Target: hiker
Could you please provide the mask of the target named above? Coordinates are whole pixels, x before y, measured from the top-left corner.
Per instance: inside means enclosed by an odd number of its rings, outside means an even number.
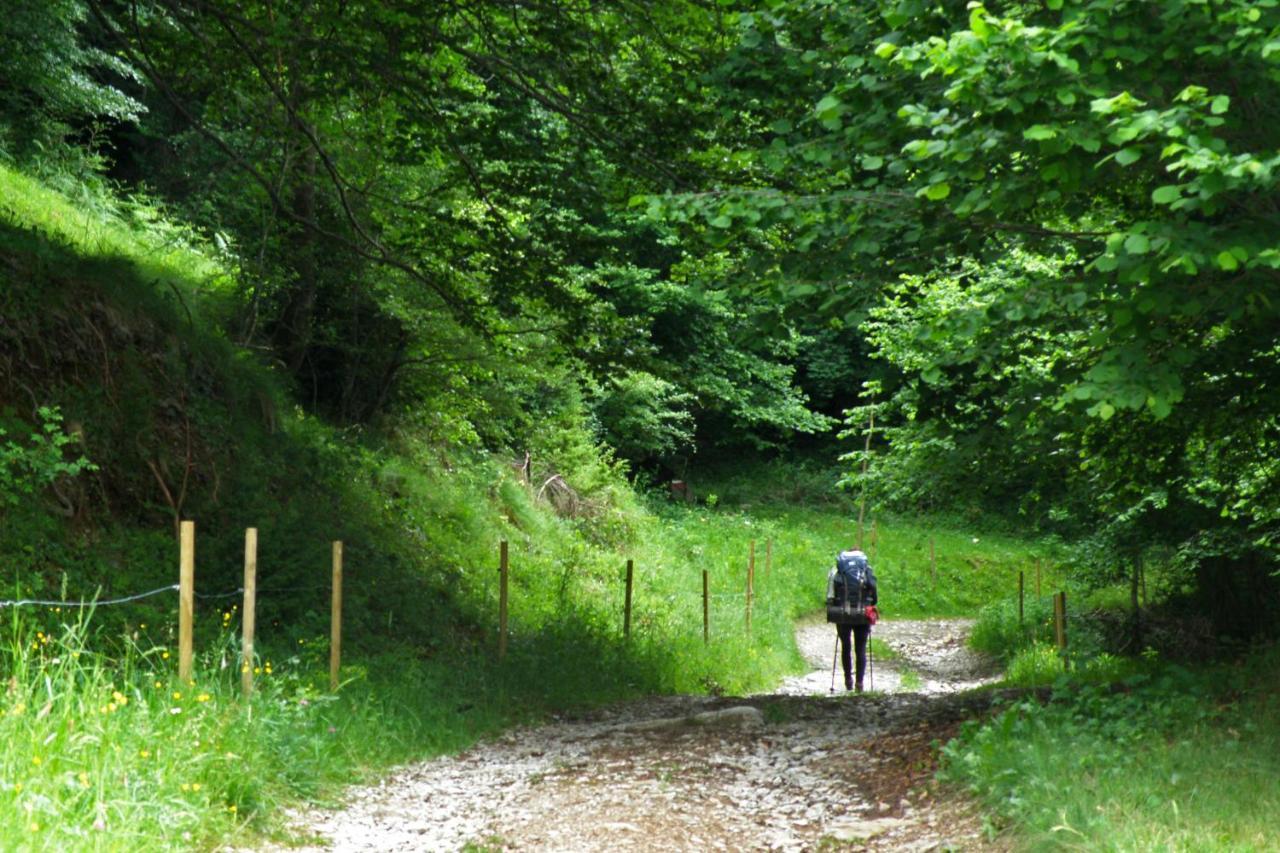
[[[839,640],[845,688],[862,692],[864,688],[864,676],[867,665],[867,645],[872,625],[879,619],[876,611],[877,597],[876,579],[864,552],[854,549],[839,553],[835,565],[828,574],[827,607],[828,621],[835,624]],[[852,672],[851,635],[856,656],[856,679]]]

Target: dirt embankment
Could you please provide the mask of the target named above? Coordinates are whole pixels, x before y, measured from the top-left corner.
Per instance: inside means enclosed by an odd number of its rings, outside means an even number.
[[[374,786],[353,788],[343,808],[298,815],[299,830],[323,848],[356,851],[489,849],[496,850],[571,851],[892,849],[897,850],[990,849],[971,810],[956,801],[937,802],[932,784],[932,741],[949,736],[962,720],[981,712],[989,697],[958,692],[992,677],[991,666],[963,646],[968,623],[953,621],[880,623],[874,635],[893,649],[893,658],[875,660],[875,693],[830,693],[833,630],[822,622],[799,625],[796,638],[815,671],[787,680],[776,692],[740,698],[676,696],[641,700],[513,732],[461,754],[404,767]]]

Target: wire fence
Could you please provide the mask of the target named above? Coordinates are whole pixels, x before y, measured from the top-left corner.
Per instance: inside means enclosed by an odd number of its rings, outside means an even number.
[[[179,582],[134,594],[110,598],[53,599],[31,598],[0,600],[0,610],[33,607],[80,610],[129,604],[164,594],[178,592],[178,678],[183,681],[191,681],[193,672],[194,617],[196,601],[219,601],[243,596],[244,608],[241,621],[242,687],[246,696],[251,694],[254,669],[254,642],[256,601],[262,595],[291,595],[324,591],[331,595],[330,670],[330,688],[337,690],[341,651],[342,593],[342,542],[332,542],[332,576],[330,585],[316,584],[258,589],[257,584],[257,528],[248,528],[245,532],[244,584],[233,589],[213,592],[195,591],[195,522],[182,521],[179,530]]]
[[[179,591],[181,584],[172,584],[141,593],[108,599],[32,599],[0,600],[0,609],[33,606],[51,608],[95,608],[127,604],[165,593]],[[276,595],[320,591],[328,592],[331,588],[323,585],[264,589],[256,589],[256,595]],[[211,600],[228,598],[243,595],[245,588],[241,587],[229,591],[214,593],[193,592],[196,599]]]
[[[179,584],[173,584],[145,592],[113,599],[61,600],[28,599],[12,600],[0,600],[0,609],[17,607],[36,606],[66,608],[92,608],[124,604],[140,600],[167,592],[179,591]]]

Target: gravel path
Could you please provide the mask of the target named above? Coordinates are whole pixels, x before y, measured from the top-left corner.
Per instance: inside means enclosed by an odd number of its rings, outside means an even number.
[[[937,803],[930,780],[931,743],[986,706],[988,696],[959,693],[992,677],[992,670],[962,644],[969,623],[958,621],[904,622],[881,622],[873,635],[894,649],[894,660],[876,660],[875,693],[829,695],[833,629],[820,622],[805,622],[797,627],[797,639],[814,672],[786,680],[776,692],[741,698],[679,696],[644,699],[512,732],[462,753],[400,768],[374,786],[351,788],[341,810],[315,810],[295,816],[298,831],[322,848],[346,851],[431,850],[638,851],[869,849],[904,850],[985,849],[977,818],[959,803]],[[917,674],[906,680],[918,690],[901,690],[907,669]]]

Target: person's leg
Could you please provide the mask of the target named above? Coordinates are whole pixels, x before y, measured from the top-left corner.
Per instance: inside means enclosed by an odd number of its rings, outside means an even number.
[[[846,691],[852,688],[851,667],[851,626],[836,624],[840,644],[841,660]]]
[[[870,632],[870,625],[853,627],[853,631],[856,644],[856,689],[862,692],[867,662],[867,645]]]

